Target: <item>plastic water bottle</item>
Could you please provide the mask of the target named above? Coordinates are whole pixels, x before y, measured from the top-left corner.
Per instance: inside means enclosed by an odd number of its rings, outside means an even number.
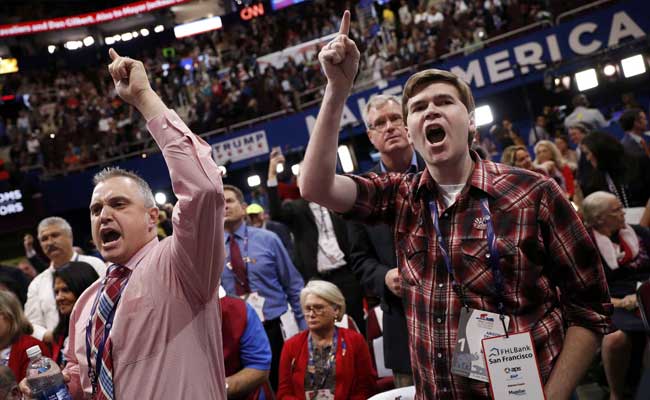
[[[39,400],[73,400],[64,381],[63,376],[57,364],[50,358],[43,356],[39,346],[32,346],[26,350],[27,355],[31,361],[26,371],[27,382],[32,392],[33,398]]]

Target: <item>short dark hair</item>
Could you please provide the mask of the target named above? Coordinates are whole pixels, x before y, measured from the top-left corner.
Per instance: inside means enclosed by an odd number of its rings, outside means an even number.
[[[619,123],[624,131],[631,131],[634,126],[634,124],[642,110],[637,108],[633,108],[622,113],[622,114],[619,118]]]
[[[125,177],[134,181],[138,186],[143,197],[144,201],[145,207],[149,208],[156,207],[154,197],[151,189],[148,183],[141,177],[137,173],[117,167],[106,167],[94,175],[93,180],[94,187],[100,183],[116,177]]]
[[[583,107],[587,107],[589,106],[589,102],[585,94],[579,94],[575,96],[574,96],[572,100],[572,103],[574,107],[583,106]]]
[[[245,198],[243,192],[237,187],[233,185],[225,184],[224,183],[223,188],[224,191],[228,190],[233,192],[240,203],[245,203]]]

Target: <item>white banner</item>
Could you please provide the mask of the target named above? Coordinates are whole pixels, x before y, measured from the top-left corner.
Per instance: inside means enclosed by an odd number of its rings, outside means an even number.
[[[261,130],[213,144],[212,146],[214,159],[219,165],[223,165],[229,161],[234,162],[244,160],[269,153],[269,147],[265,131]]]

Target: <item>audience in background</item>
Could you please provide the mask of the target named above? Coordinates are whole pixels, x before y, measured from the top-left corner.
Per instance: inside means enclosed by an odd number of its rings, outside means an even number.
[[[61,268],[54,271],[53,276],[54,280],[53,287],[57,310],[59,315],[59,321],[52,334],[53,337],[50,346],[52,350],[52,359],[56,362],[63,368],[66,363],[65,357],[63,355],[63,350],[67,345],[68,339],[70,315],[77,300],[88,287],[100,277],[95,270],[90,264],[83,262],[76,262],[74,261]]]
[[[647,336],[643,323],[637,312],[638,307],[636,292],[638,283],[646,281],[650,278],[650,229],[635,225],[631,226],[625,223],[625,213],[622,202],[613,194],[598,190],[586,197],[582,204],[584,221],[601,256],[614,308],[612,319],[614,331],[603,338],[602,347],[602,358],[610,392],[610,399],[623,399],[627,372],[633,352],[642,353]]]
[[[563,158],[560,152],[554,143],[548,140],[539,140],[534,148],[535,155],[534,166],[539,169],[543,170],[559,184],[568,196],[569,198],[573,197],[575,191],[573,173]]]
[[[340,320],[346,312],[345,298],[339,289],[332,283],[318,280],[314,280],[309,282],[301,292],[300,297],[301,306],[307,322],[307,329],[287,341],[282,352],[280,364],[280,382],[277,396],[278,400],[323,398],[332,399],[366,400],[373,394],[376,374],[372,366],[368,346],[361,334],[349,329],[336,327],[335,322]],[[316,397],[317,392],[323,397]]]
[[[50,354],[49,350],[45,344],[39,340],[31,336],[33,332],[32,326],[24,314],[22,307],[15,295],[8,291],[0,290],[0,325],[4,328],[0,330],[0,365],[8,366],[12,371],[17,381],[21,381],[25,377],[29,359],[25,351],[30,347],[38,345],[46,357]]]
[[[586,158],[593,168],[580,182],[581,189],[585,196],[597,191],[604,191],[612,193],[620,200],[624,207],[644,207],[650,195],[650,166],[647,159],[630,157],[625,153],[623,145],[612,135],[601,131],[596,131],[585,136],[581,143],[581,148]]]

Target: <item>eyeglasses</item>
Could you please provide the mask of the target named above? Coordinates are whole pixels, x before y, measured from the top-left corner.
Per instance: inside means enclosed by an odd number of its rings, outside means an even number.
[[[322,316],[325,312],[328,306],[322,305],[312,305],[314,306],[309,306],[303,307],[303,313],[305,316],[312,313],[317,316]]]
[[[395,127],[400,127],[404,125],[403,117],[399,114],[392,114],[385,117],[381,117],[376,120],[373,124],[369,124],[368,127],[369,129],[379,131],[385,131],[388,127],[388,123]]]

